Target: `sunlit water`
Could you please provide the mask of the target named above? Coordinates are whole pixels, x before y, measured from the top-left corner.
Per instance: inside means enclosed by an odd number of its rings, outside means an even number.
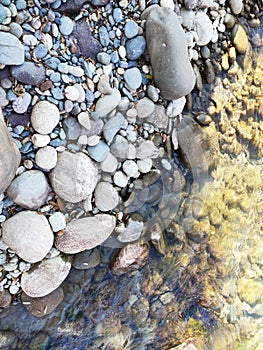
[[[148,263],[144,268],[129,275],[116,276],[111,273],[108,266],[113,251],[109,248],[102,248],[102,263],[95,269],[82,271],[73,269],[64,286],[66,297],[62,304],[49,316],[38,319],[28,313],[21,304],[13,305],[0,314],[0,329],[15,331],[17,341],[9,348],[18,349],[117,349],[132,349],[136,350],[151,349],[170,349],[187,340],[195,345],[198,349],[217,350],[263,350],[263,232],[262,145],[251,140],[242,138],[241,132],[236,130],[235,141],[226,139],[225,125],[229,128],[234,125],[224,124],[224,118],[233,119],[241,112],[250,113],[251,100],[257,100],[257,107],[263,100],[263,61],[262,50],[254,48],[250,58],[244,66],[244,70],[240,67],[240,79],[244,78],[244,83],[257,70],[261,80],[258,86],[262,95],[244,97],[243,103],[235,103],[233,115],[227,115],[229,109],[219,108],[212,116],[218,128],[222,154],[207,183],[199,193],[186,197],[179,210],[174,221],[166,230],[167,251],[165,256],[158,255],[152,246]],[[253,134],[262,139],[263,124],[262,105],[260,110],[258,106],[251,117],[258,131]],[[228,96],[230,100],[235,94],[234,85],[218,84],[217,95]],[[262,27],[258,27],[258,35],[262,37]]]

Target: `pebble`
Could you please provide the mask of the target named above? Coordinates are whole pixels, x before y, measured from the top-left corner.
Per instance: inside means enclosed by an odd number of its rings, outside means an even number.
[[[12,76],[20,82],[31,85],[36,86],[40,85],[45,79],[46,78],[45,69],[43,65],[39,66],[32,62],[24,62],[23,64],[18,66],[14,67],[11,68],[11,72]]]
[[[63,16],[60,18],[60,22],[59,29],[62,35],[66,35],[67,36],[71,34],[73,30],[74,26],[74,22],[68,17],[67,16]]]
[[[131,90],[135,90],[140,87],[140,86],[142,83],[142,76],[140,71],[138,68],[134,67],[134,68],[127,69],[124,74],[124,79],[126,83],[128,88]]]
[[[133,160],[126,160],[123,164],[122,166],[123,170],[127,176],[135,178],[139,177],[140,174],[138,170],[138,166],[137,163]]]
[[[34,35],[30,34],[27,34],[23,35],[23,41],[25,45],[30,46],[36,46],[38,42],[37,38]]]
[[[237,15],[241,13],[242,11],[243,5],[243,1],[241,0],[229,0],[229,4],[232,12],[233,12],[234,15]]]
[[[120,160],[126,160],[128,157],[129,159],[129,144],[127,140],[127,139],[120,135],[118,135],[114,138],[114,142],[111,144],[110,149],[111,153]]]
[[[100,42],[102,46],[107,47],[109,45],[109,41],[110,41],[108,32],[106,27],[105,26],[101,26],[99,29],[99,34]]]
[[[56,237],[55,244],[56,248],[63,252],[67,254],[75,254],[83,251],[89,249],[96,247],[106,240],[111,234],[115,228],[116,224],[116,220],[115,217],[107,214],[100,214],[92,217],[87,217],[80,219],[74,220],[69,223],[66,228],[63,235]]]
[[[51,171],[50,175],[50,179],[53,189],[58,196],[67,201],[71,203],[76,203],[86,199],[94,190],[98,181],[98,170],[96,166],[93,162],[88,156],[83,153],[75,153],[75,154],[65,151],[60,154],[56,167]]]
[[[57,160],[57,152],[54,147],[48,146],[44,146],[46,147],[41,148],[36,152],[35,159],[37,165],[41,168],[46,170],[50,170],[54,168],[56,166]]]
[[[157,89],[158,88],[156,88],[152,85],[148,85],[147,90],[147,94],[150,99],[154,102],[157,102],[159,98],[159,93]]]
[[[73,86],[67,86],[65,89],[65,95],[68,100],[75,101],[77,100],[79,96],[79,92],[78,89],[77,89]]]
[[[84,128],[89,129],[91,128],[90,118],[88,113],[86,112],[82,112],[80,113],[79,113],[77,117],[78,119],[78,121]]]
[[[9,218],[3,225],[2,236],[3,240],[19,257],[28,262],[33,263],[40,261],[47,255],[53,244],[53,234],[48,221],[45,216],[41,215],[33,211],[22,211]],[[37,229],[37,235],[36,232],[36,227]]]
[[[35,145],[33,146],[40,147],[45,147],[50,141],[50,137],[49,135],[33,134],[31,139],[33,144]]]
[[[20,41],[15,35],[1,31],[0,32],[0,64],[11,65],[22,65],[24,62],[24,47]]]
[[[246,32],[243,27],[239,24],[237,24],[233,27],[232,32],[232,38],[233,44],[238,52],[241,54],[244,54],[247,50],[249,45],[248,38]]]
[[[118,240],[124,243],[126,243],[138,240],[140,237],[142,233],[144,228],[144,224],[143,221],[140,221],[134,220],[132,217],[127,220],[127,224],[125,228],[123,230],[117,237]]]
[[[134,37],[138,34],[139,28],[138,24],[134,21],[132,20],[128,20],[125,25],[124,27],[124,31],[125,35],[128,39],[130,39]]]
[[[110,64],[111,58],[111,56],[105,52],[101,52],[97,54],[97,60],[101,63],[105,65],[106,65]]]
[[[137,162],[138,170],[142,173],[148,173],[151,169],[153,165],[152,159],[150,158],[144,158],[146,159],[137,160]]]
[[[154,105],[153,101],[146,97],[145,97],[141,99],[136,103],[136,107],[137,113],[138,118],[145,118],[152,114],[153,113],[155,109],[155,105]]]
[[[40,43],[34,50],[34,56],[38,59],[42,59],[48,54],[48,50],[45,44]]]
[[[163,7],[167,7],[171,9],[172,10],[174,10],[174,1],[172,0],[161,0],[160,2],[160,6]]]
[[[25,92],[15,100],[12,104],[13,109],[16,113],[21,114],[25,113],[27,110],[30,104],[32,99],[31,95],[27,92]]]
[[[124,118],[122,114],[118,113],[113,117],[110,118],[106,123],[103,128],[103,133],[104,137],[108,144],[111,144],[115,136],[119,131],[121,129],[126,129],[128,125],[128,123],[126,119]]]
[[[74,255],[73,263],[72,264],[75,269],[83,270],[97,267],[100,263],[101,259],[101,254],[99,249],[96,248],[92,250],[87,250],[78,254]]]
[[[64,295],[63,288],[59,287],[49,294],[45,296],[36,298],[35,297],[33,298],[24,293],[22,293],[21,298],[22,303],[25,307],[33,316],[37,317],[41,317],[46,316],[52,313],[56,308],[63,300],[64,299]]]
[[[146,47],[146,42],[143,36],[137,36],[127,41],[126,46],[126,55],[129,60],[135,60],[139,58],[144,52]]]
[[[68,275],[71,268],[71,264],[68,259],[63,256],[59,255],[59,256],[49,259],[44,260],[34,267],[35,268],[23,273],[21,279],[21,287],[24,292],[29,296],[33,298],[37,298],[45,296],[51,293],[58,288]]]
[[[101,162],[105,160],[109,154],[110,152],[109,147],[104,141],[100,140],[95,146],[89,146],[88,148],[88,152],[91,158],[95,160],[97,162]]]
[[[128,183],[129,179],[130,178],[121,171],[118,171],[114,174],[113,179],[113,180],[115,184],[116,185],[122,188],[126,187]]]
[[[103,171],[109,173],[114,173],[116,170],[118,165],[118,161],[117,158],[110,153],[109,153],[107,157],[100,163],[101,169]]]
[[[97,101],[95,108],[95,112],[97,112],[100,117],[104,117],[106,116],[116,108],[121,100],[121,95],[118,89],[114,88],[111,94],[100,97]]]
[[[157,149],[152,141],[148,140],[145,140],[141,142],[141,144],[137,147],[136,152],[136,157],[139,159],[151,158],[155,157],[158,153],[156,155]]]
[[[112,87],[110,85],[109,76],[105,74],[102,74],[100,77],[97,87],[98,91],[102,93],[103,94],[111,94],[113,91]]]
[[[49,222],[52,228],[53,232],[57,232],[61,230],[65,229],[66,225],[66,219],[64,214],[60,212],[56,212],[49,217]]]
[[[52,132],[55,127],[58,123],[60,118],[60,113],[58,108],[52,103],[48,101],[40,101],[33,107],[31,115],[31,122],[33,127],[38,133],[43,134],[48,134]]]
[[[118,205],[119,201],[119,196],[117,190],[113,186],[113,185],[108,182],[100,182],[96,187],[94,195],[95,195],[95,204],[98,209],[103,212],[112,210]]]
[[[23,208],[28,209],[35,210],[41,207],[46,202],[50,189],[47,180],[45,176],[41,171],[35,170],[30,170],[24,172],[13,180],[7,191],[7,195],[17,204]]]
[[[10,30],[10,33],[14,35],[18,38],[20,38],[23,34],[23,30],[21,26],[17,23],[16,22],[12,22],[12,24],[11,22],[9,26]]]
[[[204,46],[208,44],[211,40],[213,36],[213,25],[210,19],[207,14],[202,11],[197,11],[194,18],[194,28],[198,36],[197,45],[202,46]]]

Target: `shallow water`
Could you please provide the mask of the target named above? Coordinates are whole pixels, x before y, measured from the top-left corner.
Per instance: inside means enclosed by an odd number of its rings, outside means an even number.
[[[21,304],[14,305],[0,313],[0,327],[2,331],[7,330],[15,332],[16,337],[10,348],[17,349],[131,349],[135,350],[150,349],[170,349],[187,340],[193,343],[198,349],[217,350],[259,350],[263,348],[263,243],[262,239],[263,231],[262,147],[259,143],[256,153],[253,140],[247,140],[238,135],[235,139],[235,149],[232,141],[227,142],[223,129],[224,114],[217,110],[212,117],[218,127],[222,155],[202,191],[190,191],[190,182],[188,188],[190,194],[186,196],[174,220],[166,229],[167,253],[163,256],[157,254],[152,246],[149,261],[144,268],[129,275],[116,276],[111,273],[108,267],[113,250],[109,248],[102,248],[102,262],[96,269],[86,270],[72,270],[64,286],[66,297],[62,304],[49,316],[38,319],[28,313]],[[263,53],[261,48],[251,50],[252,61],[248,59],[243,68],[240,64],[240,81],[258,70],[258,75],[263,75]],[[240,104],[235,104],[232,116],[244,111],[248,112],[248,100],[263,98],[263,78],[260,87],[262,95],[257,97],[251,95]],[[259,130],[257,136],[262,138],[263,119],[262,110],[256,109],[252,117]],[[235,87],[218,82],[217,95],[227,96],[235,93]],[[261,25],[257,30],[259,36],[263,34]]]

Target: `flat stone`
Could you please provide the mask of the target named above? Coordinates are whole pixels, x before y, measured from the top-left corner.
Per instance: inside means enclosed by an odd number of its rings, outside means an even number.
[[[40,261],[47,255],[53,244],[53,233],[46,217],[33,211],[23,211],[16,214],[4,222],[2,232],[2,239],[19,257],[28,262],[33,263]]]
[[[111,153],[118,159],[122,161],[123,160],[127,160],[125,159],[129,158],[129,144],[127,140],[123,136],[119,135],[118,134],[115,138],[113,143],[111,144],[110,149]]]
[[[112,210],[118,205],[119,201],[119,196],[117,191],[113,186],[113,185],[108,182],[101,182],[96,186],[95,193],[95,204],[98,209],[103,212]]]
[[[243,1],[241,0],[229,0],[229,4],[232,12],[233,12],[234,15],[237,15],[241,13],[243,6]]]
[[[153,158],[158,154],[158,150],[155,146],[153,142],[149,140],[145,140],[141,142],[141,144],[137,147],[136,152],[136,156],[138,159]]]
[[[152,5],[149,9],[146,9],[141,18],[146,18],[146,33],[147,49],[149,53],[151,64],[153,69],[154,83],[160,90],[161,97],[171,100],[177,99],[190,93],[194,87],[196,78],[192,67],[188,57],[187,38],[176,14],[169,8],[163,8],[155,6],[151,9]]]
[[[110,118],[106,123],[103,128],[103,134],[105,139],[108,143],[109,144],[112,142],[115,136],[119,131],[121,129],[126,129],[128,125],[128,123],[126,119],[124,118],[122,114],[118,113],[115,116]]]
[[[92,250],[87,250],[74,255],[72,266],[76,269],[80,270],[84,270],[97,267],[100,263],[101,259],[101,254],[99,249],[97,248],[96,248]]]
[[[144,52],[146,47],[146,42],[143,36],[137,36],[127,41],[126,46],[126,55],[129,60],[135,60],[139,58]]]
[[[107,214],[101,214],[91,217],[87,217],[80,219],[72,221],[68,224],[62,236],[57,236],[55,243],[56,248],[65,253],[70,254],[75,254],[88,249],[91,249],[99,245],[103,242],[110,236],[114,229],[116,224],[116,220],[115,217]]]
[[[50,141],[50,137],[49,135],[33,134],[31,139],[33,144],[35,145],[33,146],[40,147],[45,147]]]
[[[121,95],[118,89],[114,88],[111,94],[100,97],[97,101],[95,108],[95,112],[97,112],[100,117],[105,117],[117,107],[121,100]]]
[[[42,317],[51,314],[56,308],[63,300],[64,298],[64,294],[63,289],[60,287],[55,290],[49,294],[43,297],[37,298],[33,298],[24,293],[22,293],[21,298],[22,303],[30,313],[36,317]]]
[[[36,86],[40,85],[45,79],[46,78],[45,69],[43,65],[39,66],[32,62],[24,62],[21,66],[11,67],[11,72],[12,76],[20,82],[31,85]]]
[[[128,20],[125,25],[124,27],[124,31],[125,35],[128,39],[130,39],[134,37],[138,34],[139,28],[138,24],[134,21],[132,20]]]
[[[200,10],[195,14],[194,21],[194,28],[198,36],[197,45],[202,46],[204,46],[208,44],[211,40],[213,36],[213,25],[210,19],[207,14]]]
[[[247,51],[249,45],[248,38],[246,32],[243,27],[239,24],[237,24],[233,27],[232,32],[232,40],[235,47],[238,52],[238,53],[243,54]]]
[[[108,145],[104,142],[101,139],[96,145],[88,147],[88,152],[91,158],[98,162],[101,162],[105,160],[109,154],[110,150]]]
[[[61,153],[56,166],[50,173],[50,179],[53,189],[58,196],[67,201],[72,203],[76,203],[81,201],[87,198],[92,193],[95,188],[99,178],[98,173],[98,169],[89,157],[83,153],[78,153],[74,154],[67,151]]]
[[[24,63],[24,47],[20,41],[15,35],[1,31],[0,34],[0,64],[9,65],[20,65]]]
[[[57,152],[55,148],[50,146],[45,146],[37,151],[36,153],[35,160],[37,165],[41,168],[46,170],[50,170],[54,168],[56,166],[57,160]]]
[[[37,298],[45,296],[51,293],[58,288],[68,275],[71,268],[71,264],[69,260],[63,256],[59,255],[59,256],[49,259],[44,260],[29,271],[22,274],[21,281],[21,287],[24,292],[29,296],[33,298]]]
[[[30,170],[24,172],[13,180],[7,191],[7,195],[17,204],[26,209],[35,210],[39,208],[45,203],[49,193],[50,189],[47,180],[45,176],[41,171],[35,170]]]
[[[72,40],[76,47],[76,51],[75,53],[77,57],[81,56],[82,55],[88,58],[95,60],[98,53],[102,51],[102,46],[99,41],[92,36],[90,29],[86,21],[86,19],[82,19],[84,20],[77,21],[73,30],[69,37]]]
[[[139,69],[135,67],[133,68],[127,69],[124,74],[124,79],[128,88],[132,90],[136,90],[142,83],[142,76]]]
[[[70,18],[66,16],[62,16],[60,20],[59,31],[60,29],[61,34],[68,36],[69,35],[72,33],[74,27],[74,23]]]
[[[58,108],[52,103],[48,101],[40,101],[33,107],[31,117],[31,122],[33,127],[38,133],[43,134],[48,134],[52,132],[55,127],[58,123],[60,118],[60,113]]]
[[[49,222],[51,226],[53,231],[56,232],[60,231],[61,230],[65,229],[66,225],[66,219],[64,214],[60,212],[56,212],[49,217]]]
[[[151,170],[153,163],[151,158],[146,158],[144,159],[138,160],[137,162],[138,168],[141,173],[147,173]]]
[[[149,251],[149,247],[147,243],[143,241],[139,241],[134,243],[130,243],[125,247],[120,250],[118,254],[113,260],[111,264],[112,271],[117,275],[121,275],[139,269],[145,265],[148,259]]]
[[[138,118],[145,118],[147,117],[154,112],[155,106],[152,100],[151,100],[147,97],[145,97],[141,99],[136,103],[136,107],[137,113]]]
[[[20,163],[21,158],[20,153],[15,143],[9,133],[6,125],[3,118],[1,108],[0,111],[0,137],[1,141],[0,154],[0,193],[4,192],[11,182],[15,175],[17,170]]]
[[[117,158],[110,153],[109,153],[105,160],[100,163],[101,169],[101,170],[105,172],[112,173],[116,171],[118,165],[118,161]]]
[[[32,96],[27,92],[25,92],[14,101],[12,105],[14,111],[19,114],[22,114],[26,112],[31,102],[32,98]]]
[[[144,224],[143,221],[135,220],[133,218],[129,218],[127,222],[127,224],[123,230],[117,237],[117,239],[121,242],[125,243],[135,241],[139,239],[142,233],[144,228]]]

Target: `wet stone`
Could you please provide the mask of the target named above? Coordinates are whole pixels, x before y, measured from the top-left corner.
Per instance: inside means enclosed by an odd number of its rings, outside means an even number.
[[[87,250],[82,252],[75,255],[74,256],[72,266],[76,269],[80,270],[84,270],[96,267],[100,264],[101,258],[101,254],[99,250],[99,249],[96,248],[92,250]]]

